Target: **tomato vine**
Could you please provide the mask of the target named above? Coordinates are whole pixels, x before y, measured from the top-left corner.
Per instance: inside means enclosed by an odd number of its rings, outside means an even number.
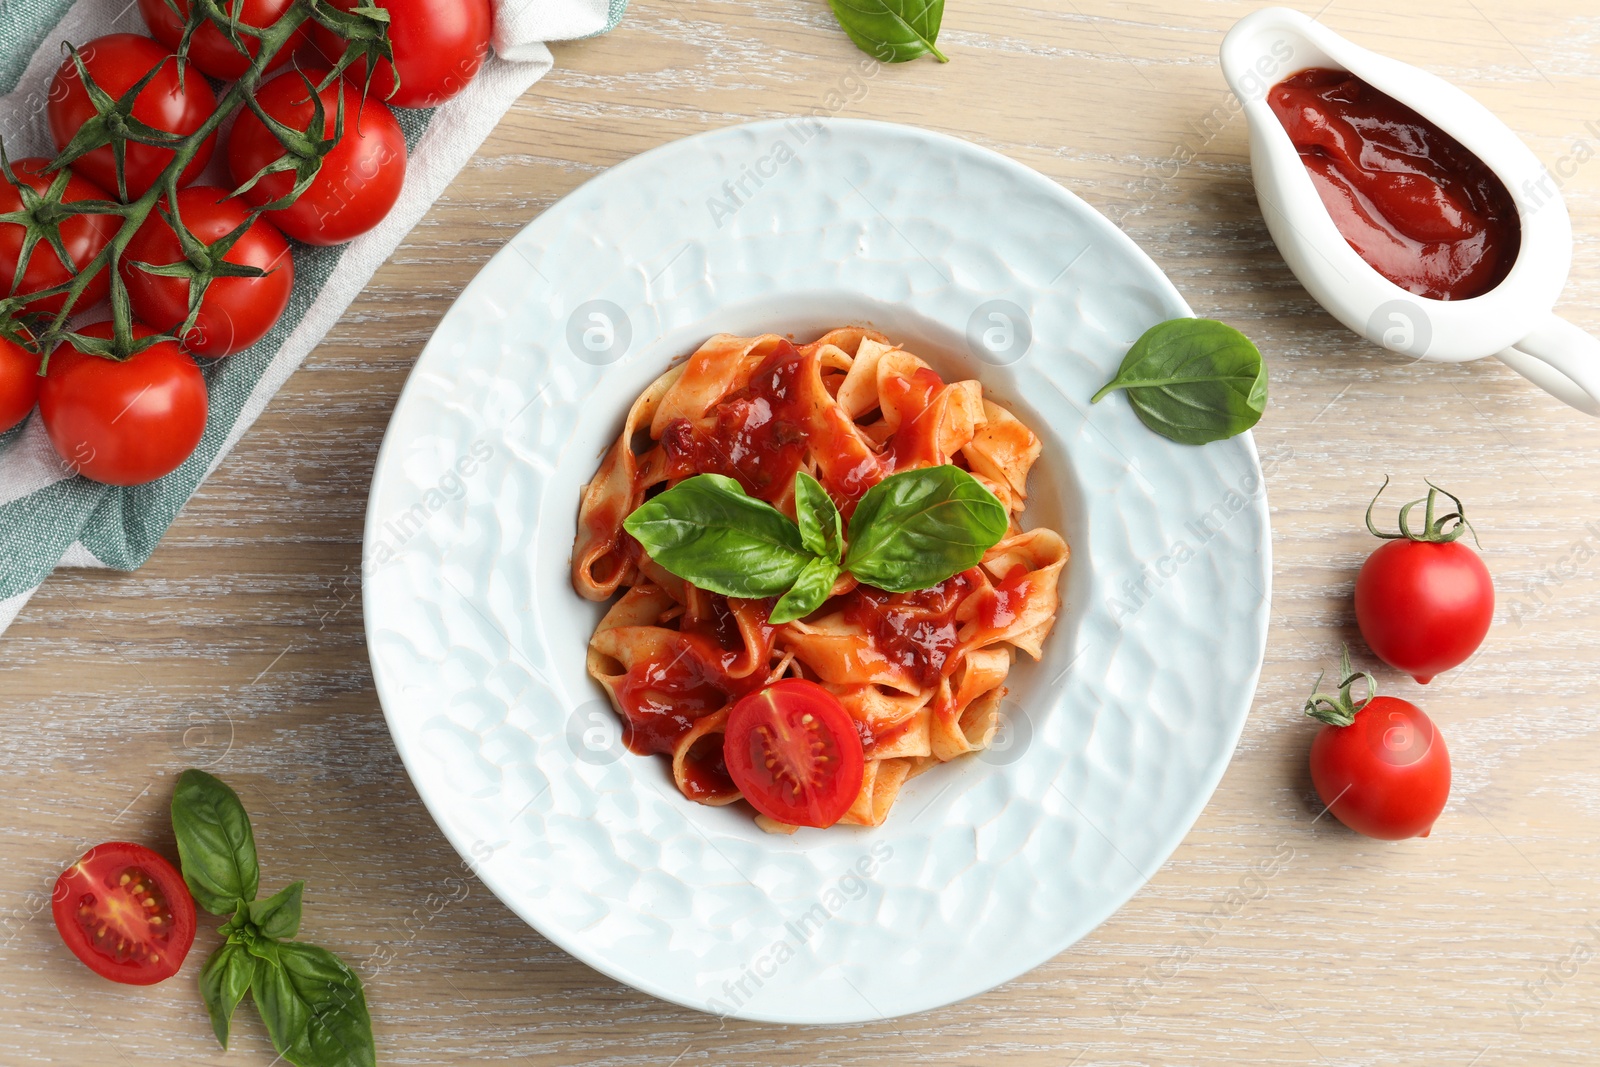
[[[308,21],[320,25],[347,42],[345,52],[317,85],[302,72],[309,90],[337,80],[351,64],[366,58],[369,73],[379,58],[392,60],[387,11],[370,3],[345,11],[323,0],[295,0],[273,24],[260,28],[243,23],[227,0],[189,0],[186,16],[173,0],[165,1],[186,20],[177,55],[179,78],[202,76],[187,59],[194,32],[209,23],[245,53],[243,37],[253,38],[258,46],[243,73],[225,92],[201,125],[185,135],[150,127],[132,115],[134,101],[162,67],[156,67],[116,98],[95,83],[78,48],[67,45],[68,57],[97,110],[44,169],[65,176],[71,163],[96,149],[109,146],[116,160],[118,192],[126,193],[125,154],[130,143],[171,150],[172,156],[154,183],[137,197],[109,200],[65,200],[63,178],[39,194],[18,179],[0,138],[0,177],[17,189],[24,208],[0,219],[24,227],[23,254],[11,287],[15,290],[29,259],[43,244],[56,253],[73,277],[50,287],[0,298],[0,334],[40,354],[42,374],[52,350],[65,341],[84,352],[122,361],[160,342],[180,340],[193,327],[205,289],[218,277],[260,277],[262,268],[221,263],[227,238],[208,247],[184,226],[176,206],[184,171],[215,133],[243,106],[259,117],[284,149],[283,155],[245,182],[235,195],[267,174],[292,169],[297,179],[290,191],[272,202],[251,208],[240,233],[264,213],[287,206],[305,191],[327,154],[342,136],[346,115],[342,95],[333,116],[331,137],[320,98],[313,92],[315,115],[308,131],[295,130],[268,116],[256,102],[257,89],[278,55]],[[135,319],[120,268],[129,243],[157,207],[177,233],[185,253],[191,296],[189,317],[171,333],[135,334]],[[72,215],[109,216],[120,220],[111,239],[87,263],[75,263],[62,245],[58,227]],[[67,327],[73,314],[84,309],[84,295],[102,275],[110,285],[111,337],[88,336]],[[58,311],[41,313],[36,305],[53,297],[64,298]],[[143,269],[170,274],[166,267],[138,264]]]

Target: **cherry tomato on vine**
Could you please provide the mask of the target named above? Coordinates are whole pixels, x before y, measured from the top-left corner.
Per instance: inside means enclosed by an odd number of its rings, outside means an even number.
[[[254,344],[278,321],[287,305],[295,274],[289,244],[272,223],[258,217],[222,256],[222,262],[261,268],[268,272],[262,277],[217,277],[206,287],[193,328],[181,339],[186,350],[212,358],[225,356]],[[134,312],[140,321],[162,332],[173,333],[189,314],[191,279],[153,274],[135,264],[167,265],[187,262],[179,237],[159,211],[151,213],[130,242],[120,264]],[[188,231],[208,246],[227,236],[249,219],[250,211],[226,190],[210,186],[194,186],[178,191],[178,217]]]
[[[1329,811],[1353,831],[1378,839],[1393,840],[1429,835],[1448,798],[1451,780],[1450,758],[1442,735],[1427,715],[1410,702],[1394,697],[1376,695],[1373,678],[1368,674],[1352,672],[1347,648],[1341,659],[1342,676],[1338,694],[1314,693],[1305,706],[1306,713],[1325,724],[1313,740],[1309,766],[1315,789]],[[1355,681],[1366,680],[1368,698],[1355,704],[1350,691]]]
[[[41,357],[15,341],[0,335],[0,433],[10,430],[22,422],[36,405],[42,379],[37,375]]]
[[[205,381],[193,359],[173,341],[162,341],[121,362],[83,351],[67,342],[52,352],[38,402],[48,437],[60,457],[85,477],[107,484],[127,486],[146,483],[171,472],[192,454],[203,433],[208,409]],[[90,337],[111,338],[112,322],[102,321],[83,326],[78,332]],[[134,337],[145,337],[156,331],[135,322]]]
[[[260,50],[259,40],[245,33],[238,35],[249,54],[242,53],[215,24],[208,22],[200,26],[191,37],[188,57],[201,72],[223,81],[237,81],[249,68],[251,60]],[[165,0],[138,0],[138,5],[152,37],[173,52],[179,47],[190,9],[189,0],[175,0],[176,10]],[[244,0],[237,8],[237,18],[242,25],[263,29],[274,25],[292,5],[293,0]],[[306,38],[303,25],[285,43],[266,68],[270,71],[281,67]],[[222,7],[231,13],[235,11],[235,0],[229,0]]]
[[[1481,558],[1459,538],[1470,529],[1460,500],[1446,492],[1457,510],[1436,519],[1434,512],[1438,490],[1430,484],[1428,495],[1401,508],[1399,534],[1383,534],[1372,524],[1370,505],[1366,517],[1370,532],[1388,541],[1370,555],[1358,575],[1355,588],[1355,609],[1359,629],[1370,648],[1382,661],[1426,684],[1435,676],[1466,661],[1478,649],[1492,622],[1494,603],[1493,581]],[[1410,529],[1410,512],[1418,504],[1426,504],[1423,530]]]
[[[816,827],[830,827],[847,812],[861,791],[864,767],[863,745],[852,718],[833,694],[814,682],[787,678],[741,698],[734,706],[727,721],[723,756],[730,776],[743,795],[761,813],[781,822]]]
[[[95,846],[57,879],[52,901],[52,914],[60,936],[78,959],[100,976],[124,984],[151,985],[177,974],[192,945],[196,930],[195,905],[181,875],[165,858],[145,847],[134,843],[110,842]]]
[[[290,206],[266,212],[266,217],[291,237],[315,245],[341,244],[377,226],[397,201],[405,175],[406,154],[404,134],[390,109],[371,95],[363,103],[359,87],[339,78],[317,94],[324,108],[325,136],[332,137],[340,95],[344,102],[343,135],[322,160],[313,181]],[[242,186],[263,168],[284,156],[285,150],[256,114],[246,110],[238,116],[227,146],[227,163],[235,186]],[[273,78],[259,89],[256,103],[272,118],[302,132],[311,127],[315,113],[312,94],[299,71],[288,71]],[[284,171],[266,175],[242,195],[257,207],[269,203],[292,190],[296,180],[294,172]],[[326,75],[322,72],[306,72],[314,84]]]
[[[204,77],[185,76],[180,82],[177,57],[156,41],[138,34],[118,33],[98,38],[79,48],[79,55],[94,83],[116,100],[154,68],[161,69],[132,102],[131,116],[153,128],[185,136],[196,131],[216,109],[216,98]],[[46,109],[57,149],[64,148],[86,122],[98,116],[71,55],[57,70]],[[129,142],[126,146],[125,173],[127,198],[135,200],[151,187],[174,156],[172,149]],[[114,153],[109,145],[102,145],[70,164],[73,169],[109,191],[118,192]],[[206,167],[215,145],[215,135],[208,136],[180,176],[179,185],[188,184]]]
[[[42,217],[27,223],[0,222],[0,285],[11,295],[25,295],[69,282],[77,271],[102,251],[115,234],[121,220],[109,215],[70,215],[54,221]],[[50,161],[37,156],[13,160],[11,166],[16,179],[35,193],[46,194],[59,175],[44,172]],[[114,199],[108,192],[81,176],[69,173],[60,195],[61,203]],[[108,294],[110,272],[102,270],[88,281],[73,310],[86,310]],[[0,179],[0,215],[23,211],[26,205],[17,187]],[[66,304],[66,293],[29,301],[24,310],[55,313]],[[36,227],[37,239],[15,290],[11,289],[29,226]],[[72,260],[73,270],[63,264],[45,236],[50,226],[58,224],[61,243]]]
[[[389,37],[394,61],[380,60],[373,71],[370,94],[396,107],[434,107],[458,95],[477,73],[488,53],[492,28],[491,0],[375,0],[376,6],[389,11]],[[345,41],[326,27],[315,25],[311,32],[315,48],[331,67],[345,51]],[[359,86],[366,81],[367,62],[363,58],[346,69],[345,76]],[[348,12],[357,6],[357,0],[330,0],[332,5]],[[395,71],[399,73],[398,89],[395,83]]]

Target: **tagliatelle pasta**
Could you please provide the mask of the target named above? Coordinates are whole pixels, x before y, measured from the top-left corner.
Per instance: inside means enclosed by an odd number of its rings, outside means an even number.
[[[677,788],[696,802],[721,806],[741,799],[722,757],[722,731],[735,701],[783,677],[805,678],[830,690],[854,719],[866,755],[863,785],[843,822],[879,826],[905,781],[936,765],[990,745],[1015,649],[1037,659],[1059,611],[1058,582],[1070,550],[1057,531],[1021,528],[1029,473],[1042,448],[1026,424],[985,396],[977,380],[944,382],[924,361],[871,330],[849,326],[801,346],[772,333],[753,338],[719,335],[654,381],[630,406],[621,433],[583,493],[572,560],[573,586],[591,601],[617,597],[590,640],[587,665],[624,721],[624,740],[634,752],[669,754]],[[969,471],[1007,507],[1009,528],[978,565],[919,592],[888,593],[841,574],[825,603],[805,618],[774,627],[768,620],[773,601],[724,597],[698,588],[656,565],[622,526],[625,519],[652,495],[698,473],[724,474],[793,518],[795,472],[816,477],[848,521],[863,493],[892,473],[948,463]],[[759,816],[765,829],[788,833],[794,828]]]

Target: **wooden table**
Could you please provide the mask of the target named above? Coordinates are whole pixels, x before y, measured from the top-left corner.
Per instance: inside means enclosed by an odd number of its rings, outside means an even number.
[[[267,886],[308,879],[306,936],[343,953],[365,977],[383,1062],[395,1064],[992,1064],[1588,1064],[1600,1059],[1600,678],[1591,667],[1600,637],[1600,424],[1556,403],[1496,362],[1410,366],[1359,341],[1313,303],[1279,260],[1254,203],[1243,128],[1214,59],[1225,29],[1257,5],[1236,0],[972,0],[950,3],[940,43],[953,62],[917,61],[847,85],[857,55],[820,0],[638,1],[614,34],[555,48],[557,69],[532,89],[187,508],[147,566],[133,576],[64,571],[47,582],[3,639],[0,798],[5,804],[0,890],[0,1063],[266,1065],[274,1056],[258,1022],[239,1024],[231,1053],[217,1050],[192,980],[216,930],[206,922],[185,977],[145,991],[105,984],[68,957],[51,926],[47,897],[55,875],[92,842],[131,837],[173,851],[165,812],[175,771],[204,763],[236,785],[253,812]],[[1089,938],[1037,970],[979,998],[919,1017],[845,1028],[771,1027],[699,1016],[620,986],[554,949],[470,878],[419,802],[390,743],[368,670],[356,584],[367,483],[385,424],[411,364],[451,300],[497,247],[559,196],[634,153],[711,126],[834,106],[843,114],[913,123],[972,139],[1043,171],[1113,217],[1158,261],[1197,311],[1244,328],[1270,357],[1272,403],[1256,435],[1271,468],[1276,588],[1265,671],[1236,759],[1189,838],[1144,890]],[[1449,738],[1455,792],[1431,839],[1390,845],[1358,838],[1319,813],[1305,767],[1312,726],[1299,711],[1312,680],[1355,635],[1350,589],[1371,542],[1360,515],[1384,472],[1411,488],[1430,474],[1469,500],[1502,603],[1481,655],[1425,689],[1382,669],[1383,686],[1424,703]],[[1600,331],[1600,88],[1600,21],[1590,0],[1334,0],[1320,15],[1330,27],[1453,79],[1501,115],[1547,163],[1583,158],[1564,184],[1578,243],[1565,313]]]

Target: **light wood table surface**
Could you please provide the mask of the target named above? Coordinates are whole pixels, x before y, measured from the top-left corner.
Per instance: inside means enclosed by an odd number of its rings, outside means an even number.
[[[242,1022],[227,1055],[215,1047],[193,978],[218,936],[206,920],[184,977],[145,991],[103,983],[69,957],[54,933],[46,900],[55,875],[92,842],[131,837],[173,852],[165,813],[175,771],[205,762],[239,789],[253,813],[267,887],[307,878],[305,937],[341,952],[364,976],[384,1064],[1151,1064],[1591,1064],[1600,1061],[1600,617],[1600,423],[1558,404],[1497,363],[1409,365],[1361,342],[1317,307],[1281,263],[1261,220],[1250,183],[1245,133],[1214,58],[1226,28],[1258,5],[1231,0],[951,0],[940,42],[953,61],[888,67],[855,89],[841,80],[860,59],[820,0],[635,1],[620,29],[602,38],[555,47],[556,69],[529,92],[187,508],[138,574],[58,572],[0,640],[0,1064],[269,1064],[274,1056],[259,1022]],[[355,588],[365,496],[381,435],[408,370],[451,300],[503,241],[566,192],[634,153],[713,126],[836,106],[840,114],[918,124],[984,144],[1042,171],[1118,221],[1170,276],[1196,311],[1245,329],[1270,358],[1272,401],[1255,437],[1269,458],[1276,586],[1265,672],[1235,760],[1186,842],[1125,908],[1074,948],[1000,989],[936,1013],[867,1025],[804,1029],[719,1021],[626,989],[556,950],[470,878],[421,805],[393,749],[372,687]],[[1311,682],[1347,639],[1370,667],[1353,625],[1352,579],[1374,543],[1360,526],[1363,507],[1386,471],[1410,488],[1430,474],[1469,500],[1501,598],[1494,626],[1479,657],[1426,688],[1379,669],[1386,689],[1422,702],[1449,739],[1455,792],[1431,839],[1390,845],[1361,839],[1318,813],[1305,765],[1313,726],[1299,712]],[[1562,311],[1594,331],[1600,324],[1600,13],[1590,0],[1333,0],[1320,14],[1331,28],[1454,80],[1498,113],[1550,165],[1564,158],[1578,251]]]

